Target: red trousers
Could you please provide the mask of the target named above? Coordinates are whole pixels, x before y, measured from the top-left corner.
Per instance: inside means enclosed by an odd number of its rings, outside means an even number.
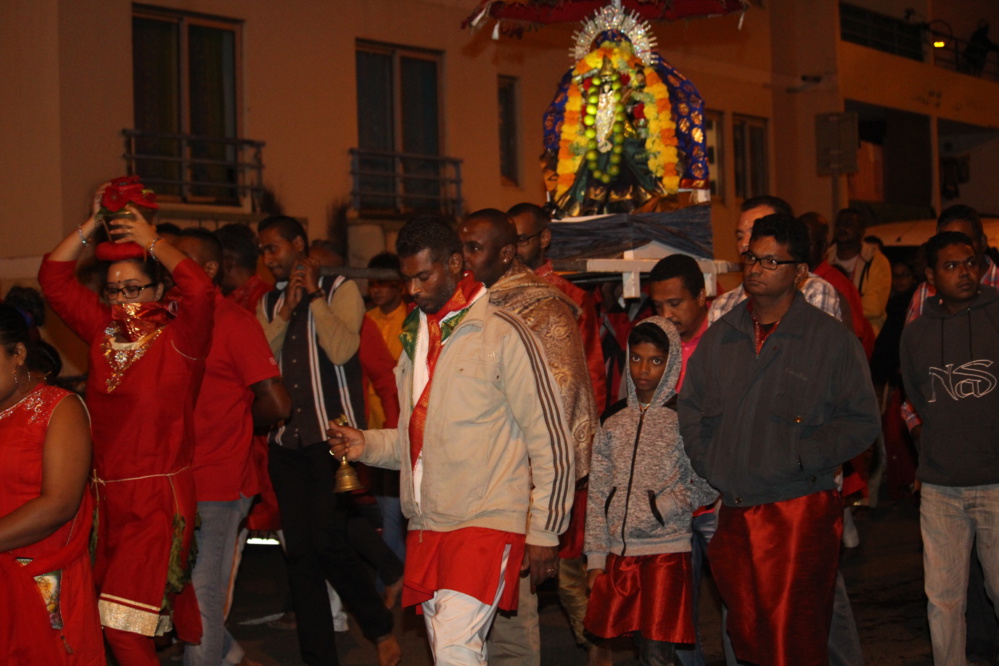
[[[828,666],[828,641],[842,528],[843,503],[839,491],[829,490],[790,500],[744,508],[720,507],[717,531],[708,548],[711,567],[719,590],[729,612],[727,627],[737,658],[761,666]]]

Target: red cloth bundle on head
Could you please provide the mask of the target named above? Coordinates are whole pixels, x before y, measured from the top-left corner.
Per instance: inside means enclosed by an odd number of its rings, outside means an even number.
[[[145,187],[138,176],[127,176],[114,179],[104,190],[101,197],[101,207],[108,212],[114,213],[121,210],[130,203],[144,207],[157,209],[156,196],[154,191]]]
[[[125,243],[103,242],[95,248],[95,255],[98,260],[111,262],[131,260],[131,259],[146,260],[147,254],[145,249],[133,242]]]
[[[127,176],[114,179],[105,187],[100,198],[101,207],[97,215],[97,220],[104,224],[109,237],[115,239],[107,222],[109,218],[121,217],[117,214],[130,204],[151,209],[158,209],[155,192],[141,184],[139,176]],[[113,262],[133,259],[146,260],[146,249],[133,243],[102,242],[96,247],[96,256],[98,260]],[[121,215],[132,217],[127,212]]]

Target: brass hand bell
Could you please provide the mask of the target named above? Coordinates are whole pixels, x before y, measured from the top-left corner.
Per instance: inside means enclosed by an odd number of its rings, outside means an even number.
[[[346,454],[341,458],[340,465],[336,473],[334,493],[346,493],[364,489],[363,485],[360,481],[355,470],[347,461]],[[349,427],[349,423],[345,415],[341,414],[332,421],[340,427]]]

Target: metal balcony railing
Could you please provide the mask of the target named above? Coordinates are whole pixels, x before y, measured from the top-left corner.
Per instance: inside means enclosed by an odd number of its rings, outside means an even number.
[[[125,129],[121,131],[125,141],[125,159],[128,173],[140,175],[144,184],[154,189],[162,200],[199,204],[236,206],[258,211],[263,189],[263,172],[262,149],[266,143],[260,141]]]
[[[402,216],[423,213],[432,213],[458,217],[462,216],[461,171],[461,160],[454,158],[371,150],[351,149],[352,208],[365,216]]]
[[[840,16],[841,38],[845,41],[903,57],[920,61],[924,60],[923,37],[923,29],[917,24],[885,15],[857,6],[840,2]]]
[[[939,67],[979,77],[993,81],[999,81],[999,55],[994,47],[973,43],[968,40],[957,38],[943,32],[935,30],[929,30],[930,40],[932,46],[932,58],[933,64]]]
[[[999,82],[999,47],[988,42],[980,43],[955,37],[949,24],[941,20],[926,22],[913,22],[888,16],[847,3],[840,3],[841,38],[846,41],[914,60],[929,62],[939,67]]]

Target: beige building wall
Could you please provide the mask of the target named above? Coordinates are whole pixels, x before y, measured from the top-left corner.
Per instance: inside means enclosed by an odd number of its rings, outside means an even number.
[[[465,210],[544,200],[537,159],[542,147],[541,117],[570,61],[568,53],[576,25],[548,26],[519,38],[492,39],[491,26],[474,33],[460,27],[476,0],[160,0],[155,6],[241,20],[240,119],[243,138],[264,141],[265,180],[289,214],[307,219],[314,236],[323,236],[330,207],[350,196],[349,150],[358,143],[354,49],[358,39],[431,50],[441,53],[441,109],[443,154],[461,159]],[[661,53],[700,89],[707,109],[722,112],[722,190],[712,204],[716,255],[733,260],[732,233],[740,202],[734,194],[732,118],[739,114],[768,120],[771,193],[786,197],[798,209],[829,213],[844,202],[846,184],[840,183],[840,201],[833,203],[831,181],[815,171],[814,115],[842,109],[847,99],[990,127],[999,127],[998,85],[840,41],[836,0],[771,0],[740,15],[655,25]],[[132,127],[131,1],[78,2],[70,0],[6,0],[0,4],[0,81],[18,102],[0,106],[0,141],[7,157],[0,166],[0,287],[16,278],[32,278],[39,257],[85,216],[90,194],[99,183],[124,171],[122,129]],[[500,177],[497,117],[497,76],[519,79],[520,181],[506,184]],[[969,15],[942,1],[857,0],[857,4],[898,17],[911,6],[921,21],[938,9],[954,26]],[[355,265],[393,241],[377,220],[354,220],[350,261]],[[977,0],[970,12],[987,12],[993,3]]]

